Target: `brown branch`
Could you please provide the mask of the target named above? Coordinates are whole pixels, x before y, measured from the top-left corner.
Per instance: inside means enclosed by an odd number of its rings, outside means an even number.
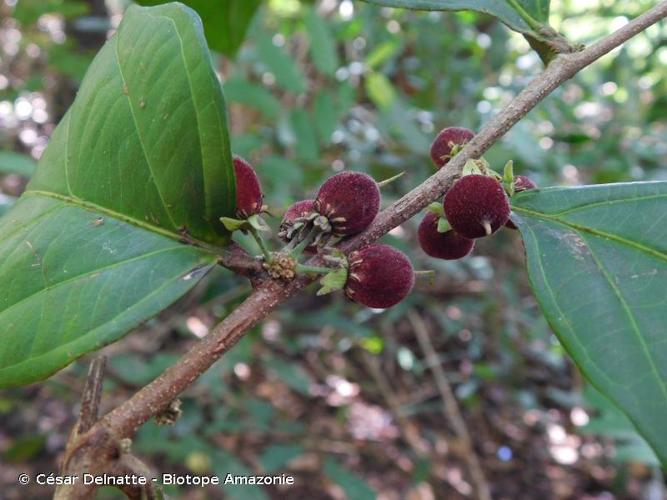
[[[222,249],[215,247],[206,247],[218,255],[218,263],[223,266],[240,275],[249,278],[254,284],[264,273],[262,263],[257,259],[248,254],[240,245],[232,241],[229,245]],[[187,242],[196,246],[198,244],[188,240]]]
[[[115,440],[106,432],[97,432],[82,440],[80,436],[90,430],[98,420],[106,360],[105,355],[92,359],[81,399],[81,406],[77,422],[68,440],[61,466],[61,474],[75,476],[79,478],[76,484],[58,485],[54,496],[55,500],[74,500],[90,498],[96,489],[96,485],[84,485],[80,483],[83,473],[104,474],[115,476],[142,476],[147,478],[146,485],[124,485],[119,487],[129,499],[157,499],[149,468],[136,457],[129,453],[130,439]]]
[[[433,373],[435,381],[443,403],[443,409],[446,417],[460,443],[475,494],[475,498],[479,500],[491,500],[491,493],[479,460],[475,451],[473,442],[464,419],[461,413],[454,393],[449,383],[445,372],[441,365],[440,360],[431,342],[427,326],[421,317],[414,311],[408,311],[408,317],[424,355],[426,363]]]
[[[106,356],[100,356],[93,359],[90,365],[86,381],[81,399],[81,404],[76,433],[81,434],[89,430],[95,423],[98,419],[100,399],[101,400],[102,385],[106,363]]]
[[[577,53],[560,55],[511,102],[446,166],[379,214],[373,224],[363,233],[341,244],[341,249],[347,252],[373,242],[420,211],[429,203],[441,198],[460,172],[467,159],[480,156],[525,115],[560,85],[579,71],[648,27],[667,16],[667,1],[662,1],[658,5],[599,42]],[[308,280],[300,278],[288,283],[266,280],[258,285],[251,295],[210,333],[160,376],[95,424],[81,439],[93,442],[100,439],[119,439],[132,436],[138,427],[160,411],[212,365],[221,355],[235,344],[247,330],[267,316],[274,308],[294,295],[308,284]]]

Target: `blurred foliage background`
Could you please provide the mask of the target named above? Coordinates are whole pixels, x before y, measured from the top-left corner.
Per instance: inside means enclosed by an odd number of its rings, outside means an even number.
[[[578,375],[540,313],[528,286],[519,234],[508,230],[478,244],[473,256],[453,263],[430,260],[415,245],[417,218],[392,231],[385,239],[410,254],[417,269],[437,271],[402,304],[383,312],[361,308],[338,295],[323,297],[303,293],[248,335],[183,396],[183,417],[173,426],[144,425],[133,447],[156,470],[181,474],[288,473],[297,479],[293,487],[166,488],[176,498],[456,499],[473,497],[464,444],[452,427],[452,390],[495,499],[662,499],[666,484],[652,453],[624,417]],[[479,129],[543,67],[524,39],[490,17],[471,13],[424,13],[374,7],[355,0],[265,0],[250,19],[244,42],[233,58],[213,53],[229,106],[233,150],[257,166],[276,225],[291,202],[312,196],[325,177],[344,169],[363,170],[380,179],[407,173],[383,191],[384,203],[390,203],[434,172],[428,156],[429,143],[442,126],[458,125]],[[575,77],[543,102],[489,151],[487,158],[496,169],[513,158],[516,172],[529,175],[541,186],[667,179],[667,78],[667,25],[656,25]],[[127,0],[0,0],[0,213],[6,211],[23,190],[52,131],[68,107],[95,52],[120,22]],[[18,473],[53,472],[73,424],[88,362],[85,358],[40,385],[0,392],[0,498],[44,498],[47,487],[17,487]],[[110,357],[102,410],[113,408],[171,364],[250,292],[248,283],[221,269],[209,275],[193,293],[103,353]],[[551,23],[574,42],[589,44],[654,4],[649,1],[553,0]],[[435,377],[429,359],[444,369],[445,379]],[[112,489],[99,497],[119,498]]]

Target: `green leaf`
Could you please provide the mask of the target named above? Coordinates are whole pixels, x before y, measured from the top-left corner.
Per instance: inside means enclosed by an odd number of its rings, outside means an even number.
[[[667,211],[667,182],[648,182],[525,191],[513,197],[514,218],[524,239],[531,282],[545,316],[566,349],[591,383],[624,411],[655,451],[663,464],[667,466],[667,435],[664,431],[667,413],[667,226],[664,222]]]
[[[347,498],[357,500],[372,500],[376,498],[377,494],[365,480],[356,474],[344,468],[332,459],[326,459],[324,465],[324,471],[329,478],[340,486],[345,491]]]
[[[159,312],[191,288],[215,264],[215,258],[197,249],[110,217],[103,217],[66,201],[28,195],[21,199],[12,211],[0,220],[0,280],[3,290],[0,303],[0,388],[26,384],[45,378],[82,355],[114,341],[146,319]]]
[[[369,97],[377,107],[383,110],[389,109],[396,101],[396,92],[393,86],[387,77],[382,74],[377,72],[374,72],[367,75],[365,82],[365,87]]]
[[[277,98],[272,95],[271,92],[262,86],[249,81],[240,77],[234,77],[225,81],[223,87],[226,97],[229,102],[236,102],[254,108],[261,112],[268,118],[274,119],[279,116],[281,109],[281,105]]]
[[[313,127],[313,120],[308,110],[296,108],[290,114],[290,124],[296,140],[295,147],[296,154],[298,158],[309,161],[313,161],[319,159],[319,149],[318,140],[315,127]]]
[[[84,1],[76,0],[69,0],[66,2],[62,0],[21,0],[16,6],[11,16],[24,26],[35,24],[43,14],[56,13],[68,19],[87,14],[89,10],[89,6]]]
[[[321,288],[317,292],[317,296],[325,295],[343,289],[348,279],[348,268],[342,267],[325,274],[320,281]]]
[[[276,357],[266,359],[266,366],[272,371],[286,384],[291,388],[302,394],[307,396],[310,395],[310,388],[313,382],[309,374],[300,366],[298,364],[286,362]]]
[[[284,468],[289,461],[303,454],[304,450],[303,446],[296,444],[273,444],[264,449],[259,461],[264,471],[270,473]]]
[[[310,40],[310,51],[311,57],[317,69],[322,73],[332,77],[339,65],[335,41],[331,33],[329,25],[323,18],[319,16],[314,8],[311,7],[307,9],[305,17],[305,23]]]
[[[214,265],[216,258],[208,251],[180,243],[185,230],[204,247],[226,243],[229,237],[218,218],[233,214],[235,201],[233,173],[221,87],[210,64],[209,53],[195,13],[179,3],[152,8],[130,7],[117,31],[96,56],[73,105],[55,131],[24,196],[0,221],[0,346],[0,388],[43,379],[82,355],[116,340],[132,328],[157,313],[188,291]]]
[[[287,52],[274,44],[271,37],[266,34],[262,34],[258,37],[257,44],[257,55],[262,64],[275,76],[277,84],[285,90],[295,93],[304,93],[307,89],[306,80],[299,66]]]
[[[7,151],[0,151],[0,174],[4,173],[9,174],[16,174],[30,178],[35,172],[37,163],[33,158],[28,155]]]
[[[446,232],[451,230],[451,226],[446,218],[442,217],[438,218],[437,231],[439,233],[446,233]]]
[[[537,24],[548,22],[550,0],[363,0],[369,3],[382,6],[420,10],[441,11],[449,11],[470,10],[492,15],[500,20],[513,30],[526,34],[536,34]]]
[[[210,48],[229,56],[234,56],[244,40],[248,28],[262,0],[180,0],[185,4],[195,10],[202,19],[204,31]],[[149,6],[159,5],[168,3],[168,0],[136,0],[139,4]]]
[[[314,114],[315,122],[321,143],[326,144],[330,143],[333,134],[337,126],[340,111],[336,106],[333,95],[329,92],[325,90],[320,90],[317,94],[314,101]]]

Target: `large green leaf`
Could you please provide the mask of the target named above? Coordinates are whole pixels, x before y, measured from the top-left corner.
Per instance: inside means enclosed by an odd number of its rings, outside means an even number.
[[[23,384],[42,379],[83,354],[115,340],[142,321],[160,311],[192,287],[215,262],[214,254],[179,242],[185,232],[206,247],[223,244],[229,239],[217,218],[233,214],[235,197],[224,104],[220,85],[211,67],[209,53],[195,13],[178,3],[152,8],[131,7],[114,37],[107,42],[93,62],[72,107],[55,131],[24,196],[0,222],[0,387]]]
[[[232,57],[241,45],[245,37],[246,32],[262,0],[180,0],[185,4],[194,9],[202,17],[204,29],[209,45],[212,49]],[[155,6],[166,3],[165,0],[137,0],[138,4]]]
[[[656,452],[663,464],[667,465],[667,328],[667,188],[667,181],[603,185],[574,188],[556,188],[525,192],[515,197],[513,203],[515,218],[524,239],[531,282],[545,316],[563,344],[587,378],[626,413]]]
[[[498,18],[513,30],[530,35],[537,35],[538,24],[548,22],[550,0],[362,0],[369,3],[384,6],[421,10],[446,11],[470,10],[488,14]]]

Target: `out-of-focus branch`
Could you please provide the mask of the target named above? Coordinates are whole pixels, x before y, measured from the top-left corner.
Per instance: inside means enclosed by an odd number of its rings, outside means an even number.
[[[450,385],[445,372],[441,365],[440,360],[432,344],[427,326],[419,315],[414,311],[409,311],[408,317],[421,348],[424,354],[426,363],[433,373],[437,388],[442,400],[444,413],[456,436],[459,440],[475,494],[475,498],[479,500],[492,500],[489,486],[475,450],[473,442],[460,410],[455,396]]]

